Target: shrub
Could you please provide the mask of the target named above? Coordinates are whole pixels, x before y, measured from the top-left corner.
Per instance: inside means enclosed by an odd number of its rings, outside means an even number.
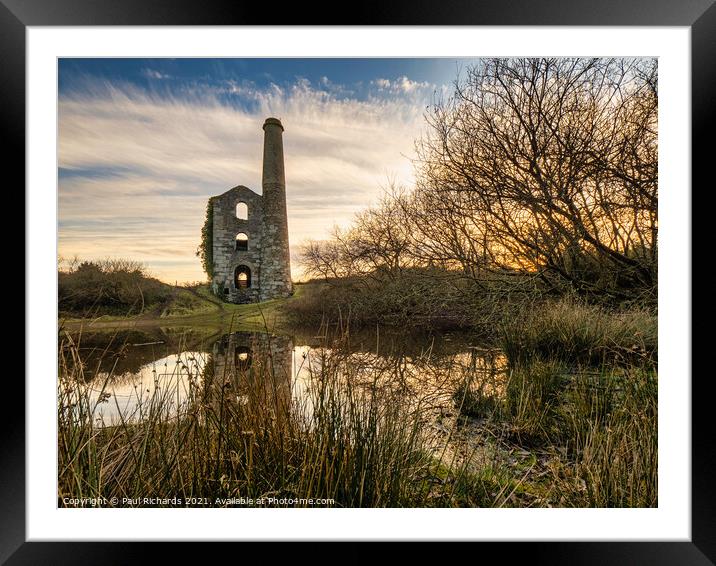
[[[119,315],[140,314],[150,309],[166,303],[171,297],[173,292],[172,287],[154,278],[148,276],[142,266],[134,262],[119,260],[106,260],[80,263],[74,271],[58,271],[58,305],[60,312],[83,316],[91,316],[97,314],[114,314]]]
[[[213,198],[209,198],[207,203],[205,215],[205,221],[202,227],[201,236],[201,241],[196,251],[196,256],[201,259],[203,269],[207,276],[210,282],[213,278]]]
[[[502,317],[519,307],[519,303],[510,303],[493,294],[488,280],[479,288],[472,280],[462,277],[459,273],[435,269],[416,269],[405,269],[399,277],[378,273],[368,276],[360,276],[309,282],[300,296],[286,304],[284,309],[290,320],[301,323],[319,323],[323,320],[349,320],[353,326],[372,326],[376,324],[413,329],[446,330],[468,329],[488,333],[492,332]]]

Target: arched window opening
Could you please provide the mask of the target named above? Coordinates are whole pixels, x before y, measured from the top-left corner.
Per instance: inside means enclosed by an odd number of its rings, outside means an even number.
[[[236,245],[235,249],[238,251],[248,251],[248,235],[244,233],[239,233],[236,237]]]
[[[245,289],[251,287],[251,273],[250,268],[244,265],[238,265],[235,270],[235,287],[238,289]]]
[[[248,220],[248,208],[247,204],[243,202],[239,202],[236,206],[236,218],[240,220]]]

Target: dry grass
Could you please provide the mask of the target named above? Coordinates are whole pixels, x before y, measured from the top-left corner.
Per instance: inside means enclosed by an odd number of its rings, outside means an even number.
[[[510,361],[514,363],[540,357],[546,359],[599,364],[606,362],[620,362],[656,363],[658,346],[657,335],[657,316],[648,310],[635,308],[622,312],[617,312],[595,305],[584,304],[569,298],[542,304],[526,310],[519,316],[509,318],[502,326],[502,346]]]

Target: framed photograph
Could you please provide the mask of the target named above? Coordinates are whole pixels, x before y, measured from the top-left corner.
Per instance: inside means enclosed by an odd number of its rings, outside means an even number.
[[[353,22],[326,21],[292,7],[278,16],[251,8],[170,3],[100,6],[81,0],[51,4],[2,0],[3,128],[13,139],[5,158],[26,184],[26,382],[8,384],[15,402],[7,424],[1,559],[11,564],[113,561],[141,541],[326,541],[496,541],[526,560],[553,563],[713,563],[716,558],[712,440],[706,418],[707,384],[691,374],[691,185],[708,164],[704,133],[713,127],[715,9],[708,0],[684,6],[638,1],[611,5],[535,3],[357,6]],[[174,545],[162,545],[163,556],[179,556]]]

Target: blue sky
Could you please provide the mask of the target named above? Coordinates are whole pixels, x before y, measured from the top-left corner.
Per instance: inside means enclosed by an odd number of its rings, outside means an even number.
[[[67,258],[127,257],[144,262],[153,274],[167,281],[196,281],[205,278],[195,254],[207,199],[241,183],[260,193],[262,121],[271,114],[283,120],[287,184],[287,201],[294,276],[302,275],[294,254],[304,240],[326,238],[334,225],[347,226],[355,213],[376,201],[390,178],[407,187],[413,182],[412,170],[413,144],[424,126],[423,112],[436,96],[448,95],[458,70],[476,61],[449,59],[60,59],[59,66],[59,254]]]
[[[339,85],[345,89],[340,97],[364,100],[371,94],[375,94],[376,79],[396,79],[404,76],[417,83],[428,83],[436,85],[450,84],[455,78],[457,68],[470,60],[458,59],[394,59],[390,58],[368,59],[325,59],[317,58],[295,59],[290,58],[270,59],[172,59],[168,58],[150,59],[130,59],[96,58],[92,59],[61,59],[59,63],[59,91],[61,96],[72,91],[83,77],[112,82],[126,82],[138,87],[153,90],[180,90],[194,85],[217,86],[233,81],[237,84],[250,84],[259,89],[266,89],[275,84],[285,88],[299,80],[306,80],[316,86],[326,88],[328,84]]]

